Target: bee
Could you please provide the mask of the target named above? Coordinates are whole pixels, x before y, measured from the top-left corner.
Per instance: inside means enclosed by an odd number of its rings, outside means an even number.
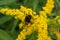
[[[24,23],[26,25],[29,27],[31,23],[30,24],[32,16],[31,15],[27,15],[25,18]]]

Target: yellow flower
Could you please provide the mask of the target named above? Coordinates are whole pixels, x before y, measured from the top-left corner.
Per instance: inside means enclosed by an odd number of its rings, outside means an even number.
[[[22,20],[21,24],[19,24],[19,27],[22,28],[22,26],[23,26],[25,21],[24,21],[26,16],[29,15],[33,16],[32,17],[31,22],[31,26],[29,27],[25,26],[27,27],[23,27],[25,28],[21,31],[16,40],[24,40],[26,37],[26,35],[30,35],[33,31],[38,31],[38,39],[36,40],[51,40],[51,39],[48,35],[47,26],[48,28],[47,23],[47,15],[45,14],[51,14],[52,10],[54,7],[54,1],[52,0],[47,0],[46,6],[41,8],[43,8],[43,11],[40,11],[38,16],[37,14],[36,16],[36,11],[35,13],[32,9],[24,7],[25,6],[21,6],[20,9],[16,9],[4,8],[0,9],[0,12],[3,14],[9,15],[14,17],[16,19]],[[58,21],[59,22],[60,22],[60,20]],[[60,24],[60,23],[59,23],[59,24]]]
[[[23,27],[23,23],[20,23],[19,26],[19,28],[22,28]]]
[[[26,29],[23,29],[23,31],[21,31],[16,40],[24,40],[26,35],[28,35],[26,33]]]
[[[50,39],[49,39],[48,35],[47,26],[48,28],[47,23],[47,16],[45,12],[44,11],[40,11],[39,13],[40,15],[39,19],[36,19],[39,21],[39,25],[37,24],[35,24],[39,26],[37,26],[38,28],[38,39],[36,40],[52,40]]]
[[[55,16],[57,17],[53,20],[58,20],[56,19],[60,18],[60,16]]]
[[[58,19],[58,23],[60,24],[60,19]]]
[[[54,7],[54,1],[52,0],[47,0],[46,6],[44,7],[42,7],[46,14],[51,14],[52,10]]]

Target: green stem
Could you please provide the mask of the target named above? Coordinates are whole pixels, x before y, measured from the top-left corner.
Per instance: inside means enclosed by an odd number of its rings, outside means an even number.
[[[17,20],[15,20],[12,28],[11,31],[13,33],[19,21]]]
[[[38,3],[38,0],[33,0],[33,9],[35,12],[38,5],[39,1]]]
[[[60,8],[60,4],[59,0],[56,0],[56,2]]]

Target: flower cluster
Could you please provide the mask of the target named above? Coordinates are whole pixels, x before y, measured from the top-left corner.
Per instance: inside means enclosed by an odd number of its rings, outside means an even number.
[[[60,34],[59,31],[55,30],[54,29],[54,34],[56,34],[57,40],[60,40],[60,36],[59,38]]]
[[[21,22],[19,25],[20,28],[22,28],[23,24],[26,31],[24,33],[27,35],[24,36],[23,33],[21,33],[22,32],[24,31],[21,31],[19,35],[17,39],[18,40],[22,40],[27,39],[25,37],[28,35],[29,35],[33,32],[37,30],[37,25],[36,24],[38,23],[34,22],[39,20],[35,20],[39,17],[36,15],[36,12],[33,12],[32,9],[27,8],[26,10],[26,7],[21,7],[21,9],[20,10],[27,15],[31,15],[32,17],[31,22],[33,23],[29,25],[31,26],[29,27],[26,25],[24,25],[24,22]],[[23,39],[22,37],[23,35],[24,38]],[[24,11],[24,9],[25,9],[25,10]],[[27,12],[28,12],[28,13],[27,14]],[[24,30],[24,29],[23,28],[23,30]],[[21,35],[22,35],[22,36],[21,36]]]
[[[57,39],[55,40],[60,40],[60,36],[59,38],[60,35],[59,30],[55,30],[52,28],[50,28],[50,31],[54,33],[56,35]]]
[[[14,19],[19,19],[23,20],[24,19],[24,15],[20,10],[16,9],[5,8],[1,8],[3,9],[0,9],[0,11],[2,14],[11,15],[9,16],[14,16],[16,18]],[[22,17],[23,17],[23,18],[22,19]]]
[[[58,22],[59,25],[60,23],[60,16],[56,16],[54,20]]]
[[[44,10],[46,14],[51,14],[52,10],[54,7],[54,1],[52,0],[47,0],[46,6],[42,8],[44,9],[42,10]]]
[[[52,0],[47,0],[46,6],[41,8],[44,8],[42,9],[44,10],[39,12],[40,16],[40,20],[39,18],[40,22],[39,20],[40,23],[38,27],[38,34],[39,32],[38,36],[38,40],[52,40],[48,35],[47,26],[48,28],[47,23],[47,15],[45,14],[51,14],[52,10],[54,7],[54,1]]]
[[[37,23],[38,27],[38,39],[36,40],[51,40],[51,39],[48,35],[47,26],[48,28],[47,23],[47,17],[45,13],[43,12],[45,11],[40,11],[40,16],[39,20],[40,20],[38,25]]]
[[[47,23],[47,15],[45,14],[50,14],[51,13],[53,8],[54,8],[54,1],[52,0],[47,0],[47,3],[45,7],[41,7],[43,8],[43,11],[40,11],[38,16],[37,14],[36,16],[36,11],[35,13],[32,9],[24,7],[25,6],[21,6],[21,8],[20,9],[16,9],[4,8],[0,9],[0,12],[3,14],[9,15],[14,17],[16,19],[22,20],[22,21],[19,25],[19,26],[21,29],[24,25],[24,27],[23,31],[21,31],[16,40],[22,40],[26,39],[26,36],[29,35],[34,31],[38,31],[38,37],[37,35],[38,39],[36,40],[52,40],[48,35],[47,26],[48,28]],[[30,24],[30,27],[29,27],[23,23],[26,21],[24,21],[26,16],[28,15],[31,15],[32,16]]]
[[[26,36],[32,34],[32,31],[33,33],[36,29],[35,26],[30,26],[32,27],[24,27],[23,31],[21,31],[16,40],[22,40],[26,39]]]

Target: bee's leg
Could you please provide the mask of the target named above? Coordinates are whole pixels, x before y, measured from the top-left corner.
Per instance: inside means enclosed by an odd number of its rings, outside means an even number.
[[[28,27],[29,28],[31,24],[30,23],[27,25]]]

